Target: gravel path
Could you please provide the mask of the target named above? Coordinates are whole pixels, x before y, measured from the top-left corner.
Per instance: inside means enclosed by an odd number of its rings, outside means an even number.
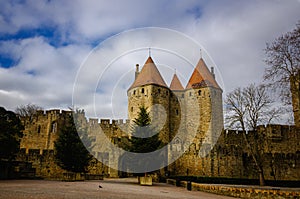
[[[63,198],[65,199],[70,198],[74,199],[87,198],[121,199],[150,199],[154,198],[175,199],[223,199],[229,199],[232,197],[228,197],[195,191],[187,191],[185,188],[177,187],[163,183],[156,183],[152,186],[141,186],[137,184],[137,179],[133,178],[128,178],[124,179],[106,179],[102,181],[67,182],[57,181],[35,180],[18,180],[0,181],[0,199],[21,199],[25,198],[42,199],[58,199]],[[100,184],[103,188],[99,188]]]

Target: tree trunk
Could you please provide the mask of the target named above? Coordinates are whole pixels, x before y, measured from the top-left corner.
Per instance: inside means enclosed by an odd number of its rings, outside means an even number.
[[[270,166],[272,175],[274,179],[274,181],[278,180],[276,178],[276,173],[275,162],[274,158],[275,159],[274,155],[272,152],[271,162]]]
[[[262,169],[259,169],[259,180],[260,186],[265,186],[265,181],[264,174]]]
[[[246,143],[246,147],[247,146],[252,157],[256,167],[257,167],[259,174],[259,178],[260,186],[264,186],[265,184],[264,174],[263,169],[260,165],[261,165],[261,162],[258,162],[258,159],[256,157],[254,151],[253,153],[253,149],[250,144],[245,133],[245,129],[243,132],[243,136]],[[261,158],[260,159],[261,161]]]

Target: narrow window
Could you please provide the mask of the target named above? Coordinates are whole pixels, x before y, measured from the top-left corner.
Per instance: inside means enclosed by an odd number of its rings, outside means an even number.
[[[39,124],[38,129],[38,134],[40,134],[41,126]]]
[[[180,114],[179,113],[177,108],[176,111],[176,115]]]
[[[199,96],[201,96],[201,90],[199,90],[198,93]]]
[[[184,98],[184,94],[182,94],[182,98]]]
[[[135,89],[133,93],[135,96],[136,92]]]
[[[166,95],[168,95],[168,91],[166,91]]]
[[[133,107],[131,107],[131,112],[133,112]]]
[[[189,96],[193,95],[191,94],[193,93],[189,92]]]
[[[52,122],[51,127],[51,132],[54,133],[57,131],[57,123],[56,122]]]
[[[160,89],[158,89],[158,93],[160,94]]]
[[[141,93],[144,93],[144,88],[142,88]]]

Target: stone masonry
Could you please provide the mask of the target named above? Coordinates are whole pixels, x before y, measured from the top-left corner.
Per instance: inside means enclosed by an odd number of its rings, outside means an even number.
[[[128,142],[131,136],[130,130],[133,123],[132,120],[137,117],[139,107],[143,106],[147,107],[151,117],[153,125],[157,127],[160,138],[164,144],[168,144],[168,156],[169,166],[163,169],[173,175],[187,175],[244,178],[259,178],[256,169],[243,140],[242,132],[223,130],[222,90],[215,79],[213,71],[209,71],[202,57],[195,68],[185,89],[175,73],[170,87],[167,86],[155,65],[153,60],[150,56],[140,72],[137,65],[135,80],[127,92],[128,98],[128,120],[115,120],[91,118],[86,119],[84,112],[79,113],[79,123],[87,128],[89,136],[94,145],[92,152],[95,158],[90,162],[89,173],[94,174],[104,174],[113,177],[124,175],[116,169],[123,163],[114,157],[122,157],[123,149],[111,149],[111,144],[120,147]],[[57,166],[53,158],[54,148],[54,143],[57,137],[57,133],[64,124],[66,115],[73,113],[69,111],[50,110],[46,111],[39,111],[32,117],[21,118],[25,127],[24,136],[21,141],[19,160],[31,162],[36,171],[36,175],[45,178],[59,178],[64,171]],[[298,128],[291,126],[283,126],[273,125],[268,127],[261,126],[258,131],[266,135],[265,141],[261,143],[265,156],[264,171],[266,179],[289,180],[300,180],[300,136]],[[248,132],[247,136],[252,134]]]

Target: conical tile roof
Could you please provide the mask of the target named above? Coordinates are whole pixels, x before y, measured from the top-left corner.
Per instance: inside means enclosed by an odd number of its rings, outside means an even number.
[[[193,88],[205,87],[208,86],[220,89],[219,85],[218,84],[213,76],[206,65],[203,59],[201,58],[195,68],[192,74],[190,79],[187,84],[186,89]]]
[[[167,86],[161,75],[153,61],[151,57],[149,56],[142,69],[132,85],[130,87],[128,90],[132,89],[133,88],[145,85],[153,84],[165,87],[167,87]]]
[[[179,79],[175,73],[174,75],[170,85],[170,89],[173,90],[184,90],[184,89]]]

